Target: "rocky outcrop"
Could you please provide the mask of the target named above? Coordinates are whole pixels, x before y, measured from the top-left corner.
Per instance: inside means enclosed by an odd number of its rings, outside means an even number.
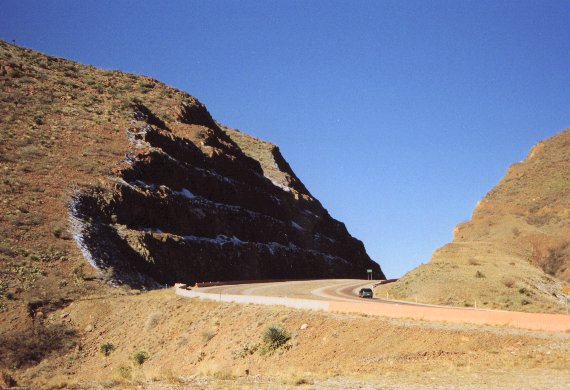
[[[368,257],[362,243],[350,236],[344,225],[332,218],[295,175],[276,146],[215,123],[203,105],[196,101],[183,102],[180,107],[177,122],[168,125],[140,101],[133,104],[135,124],[126,134],[132,144],[132,152],[115,168],[113,177],[106,183],[76,192],[70,206],[76,239],[86,257],[93,266],[113,274],[115,280],[135,286],[153,286],[181,281],[186,282],[249,279],[291,279],[345,277],[362,277],[370,267],[378,275],[383,275],[379,266]]]

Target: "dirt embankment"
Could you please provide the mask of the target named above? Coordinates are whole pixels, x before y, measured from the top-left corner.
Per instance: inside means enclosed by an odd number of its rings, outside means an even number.
[[[230,386],[233,381],[256,388],[269,383],[291,385],[306,383],[323,384],[332,382],[331,387],[361,383],[381,385],[472,386],[500,387],[505,384],[512,387],[545,384],[555,387],[569,382],[567,367],[570,362],[570,336],[565,333],[553,334],[530,332],[498,327],[464,326],[417,321],[315,312],[274,307],[207,302],[177,297],[171,289],[139,295],[79,301],[35,319],[36,329],[45,328],[62,335],[61,355],[47,353],[39,364],[26,368],[28,363],[22,362],[20,371],[8,372],[18,384],[44,388],[82,386],[127,387],[137,383],[153,383],[154,379],[162,386],[190,386],[205,375],[220,386]],[[263,333],[271,325],[277,325],[292,337],[282,346],[264,354]],[[8,354],[5,349],[1,355],[17,365],[18,350]]]

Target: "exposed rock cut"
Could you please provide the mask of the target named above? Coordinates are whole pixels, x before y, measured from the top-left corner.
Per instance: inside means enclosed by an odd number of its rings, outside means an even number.
[[[137,127],[128,128],[127,135],[133,149],[116,169],[109,182],[76,193],[71,203],[71,211],[76,239],[91,264],[97,268],[111,270],[116,280],[135,286],[151,286],[181,281],[191,283],[204,280],[232,280],[326,278],[331,277],[362,277],[369,267],[382,276],[381,268],[369,258],[362,243],[350,236],[344,225],[331,217],[318,201],[313,198],[274,145],[256,139],[238,131],[217,125],[203,105],[194,101],[181,103],[177,122],[168,125],[139,101],[133,106]]]

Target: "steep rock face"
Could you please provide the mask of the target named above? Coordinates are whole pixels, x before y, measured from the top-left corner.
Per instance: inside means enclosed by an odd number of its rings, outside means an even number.
[[[454,230],[454,241],[435,251],[430,262],[408,273],[391,289],[391,293],[399,297],[437,303],[467,306],[479,305],[505,309],[563,311],[562,284],[570,281],[570,128],[534,146],[524,161],[512,165],[503,179],[478,204],[470,221],[459,225]]]
[[[218,126],[200,102],[190,101],[181,104],[177,121],[168,125],[138,100],[132,106],[136,126],[126,130],[133,149],[115,169],[110,182],[75,193],[71,206],[71,213],[75,228],[75,236],[86,256],[94,267],[111,272],[116,280],[133,285],[171,284],[177,281],[192,282],[206,280],[274,279],[345,277],[362,277],[368,267],[381,276],[380,267],[369,258],[361,242],[350,236],[343,224],[331,218],[324,208],[308,192],[274,145],[253,138],[236,130]]]

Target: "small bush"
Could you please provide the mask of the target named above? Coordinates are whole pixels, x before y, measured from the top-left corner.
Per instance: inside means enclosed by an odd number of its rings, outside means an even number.
[[[57,238],[61,238],[63,231],[62,227],[58,226],[57,226],[52,229],[52,231],[53,235]]]
[[[232,352],[234,359],[241,359],[245,358],[250,355],[253,355],[259,348],[259,344],[254,344],[252,345],[248,343],[241,345],[241,347],[237,350]]]
[[[531,291],[524,287],[523,287],[519,289],[519,293],[526,296],[530,296],[532,295]]]
[[[124,379],[130,379],[132,376],[132,371],[131,367],[125,366],[122,365],[117,368],[117,372],[120,377]]]
[[[502,283],[508,288],[513,288],[515,284],[515,280],[512,278],[510,277],[506,277],[502,279]]]
[[[137,351],[132,357],[132,359],[136,364],[141,365],[145,362],[150,358],[150,355],[145,351]]]
[[[549,214],[534,214],[526,217],[526,222],[531,225],[538,226],[542,226],[552,222],[553,218],[554,219],[556,223],[556,216]]]
[[[114,272],[114,267],[107,267],[109,268],[101,269],[99,275],[99,276],[103,282],[108,283],[114,280],[115,270]]]
[[[520,235],[521,231],[517,227],[513,227],[512,230],[511,230],[514,236],[514,237],[518,237]]]
[[[109,356],[115,349],[115,346],[111,343],[109,342],[105,342],[107,343],[102,344],[100,348],[101,353],[105,356]]]
[[[75,277],[76,278],[76,282],[79,282],[84,280],[86,276],[84,268],[84,264],[81,264],[73,268],[72,273]]]
[[[160,312],[155,312],[148,317],[145,324],[145,331],[148,332],[150,331],[157,326],[160,322],[162,318],[162,313]]]
[[[39,125],[43,124],[44,122],[43,114],[37,113],[39,114],[34,115],[34,122]]]
[[[289,333],[278,326],[274,325],[268,327],[264,330],[263,335],[264,350],[268,352],[272,352],[286,344],[291,338]]]
[[[484,278],[486,277],[482,272],[478,270],[475,274],[475,277],[478,278]]]

